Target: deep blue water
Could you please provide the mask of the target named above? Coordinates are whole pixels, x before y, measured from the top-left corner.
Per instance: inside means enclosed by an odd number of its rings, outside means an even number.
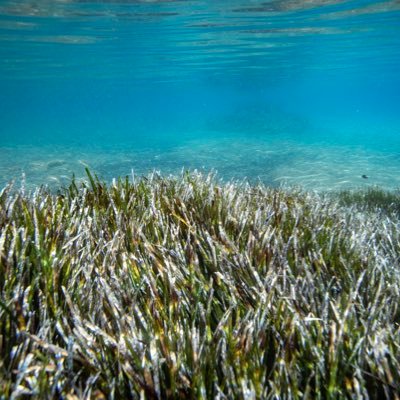
[[[25,173],[28,184],[65,185],[73,173],[81,177],[86,164],[106,179],[133,172],[140,174],[156,169],[166,174],[179,172],[182,167],[207,171],[214,169],[224,178],[245,178],[273,185],[284,183],[319,190],[375,185],[390,188],[400,187],[400,1],[279,0],[269,1],[224,0],[220,1],[110,1],[64,0],[11,1],[3,0],[0,6],[0,185]]]

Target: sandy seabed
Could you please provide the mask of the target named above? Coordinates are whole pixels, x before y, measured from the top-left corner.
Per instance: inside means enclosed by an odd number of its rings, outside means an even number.
[[[24,177],[28,188],[43,184],[55,188],[68,185],[73,175],[79,178],[85,177],[85,166],[89,168],[108,182],[115,177],[134,174],[142,175],[157,169],[164,175],[179,173],[182,169],[199,170],[204,172],[217,171],[220,178],[239,180],[246,179],[253,183],[260,182],[272,186],[286,185],[291,186],[300,186],[307,190],[326,191],[375,186],[390,190],[400,187],[400,160],[394,152],[368,151],[360,147],[351,147],[316,144],[307,145],[290,141],[273,141],[220,139],[192,141],[183,145],[167,148],[139,148],[122,146],[109,148],[81,148],[62,146],[30,146],[0,147],[0,183],[2,187],[12,180],[19,182]]]

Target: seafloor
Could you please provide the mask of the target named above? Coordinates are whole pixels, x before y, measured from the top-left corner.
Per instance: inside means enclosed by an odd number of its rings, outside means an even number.
[[[217,171],[220,178],[240,180],[245,179],[253,183],[261,182],[270,186],[299,186],[307,190],[324,191],[332,191],[373,186],[378,186],[384,189],[395,189],[400,187],[400,158],[393,152],[366,149],[360,146],[340,146],[326,143],[314,144],[303,143],[292,140],[262,140],[258,138],[240,138],[236,140],[231,138],[191,140],[176,146],[162,147],[139,147],[123,145],[105,148],[100,146],[74,147],[51,145],[0,147],[0,183],[2,187],[12,180],[21,181],[23,174],[28,188],[44,184],[54,188],[68,185],[73,174],[78,178],[85,177],[85,167],[89,167],[102,178],[110,182],[113,177],[135,174],[142,175],[155,170],[162,171],[163,175],[179,173],[183,168],[191,170],[197,169],[204,172]]]

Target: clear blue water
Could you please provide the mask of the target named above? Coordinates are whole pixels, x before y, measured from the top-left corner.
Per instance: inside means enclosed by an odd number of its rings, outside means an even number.
[[[193,1],[144,0],[140,1],[36,0],[15,1],[1,0],[0,8],[0,185],[25,174],[28,185],[65,185],[73,174],[83,176],[86,164],[105,179],[132,173],[142,174],[155,169],[167,175],[188,168],[204,171],[217,170],[222,178],[258,180],[270,185],[290,184],[316,190],[326,190],[373,185],[389,188],[400,188],[400,1],[280,0],[266,1],[251,0]]]

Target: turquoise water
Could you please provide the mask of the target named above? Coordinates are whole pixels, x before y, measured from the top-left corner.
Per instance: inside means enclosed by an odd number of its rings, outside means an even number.
[[[81,177],[87,165],[105,179],[157,170],[164,174],[178,173],[183,167],[207,172],[215,169],[223,179],[248,179],[253,182],[261,181],[269,185],[299,185],[312,190],[327,190],[374,185],[392,189],[400,186],[400,5],[398,1],[280,0],[167,1],[110,1],[64,0],[14,1],[2,0],[0,6],[0,185],[24,176],[28,185],[48,184],[53,187],[68,184],[73,173]]]

